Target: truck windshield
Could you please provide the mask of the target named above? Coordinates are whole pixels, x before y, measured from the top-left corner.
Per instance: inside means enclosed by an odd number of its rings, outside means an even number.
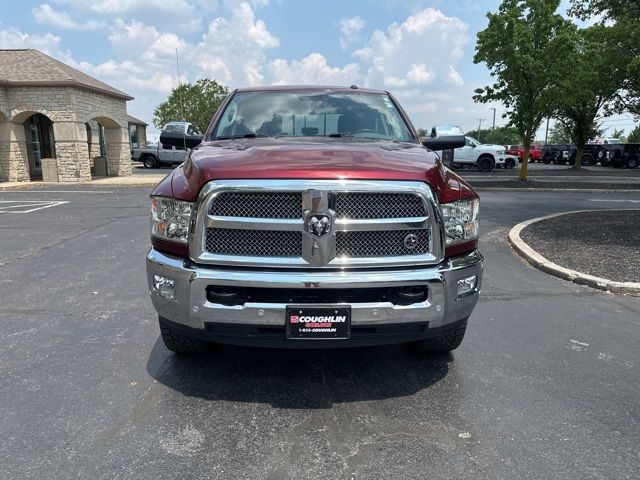
[[[407,142],[413,142],[414,138],[402,116],[387,94],[337,92],[277,92],[243,92],[235,94],[225,109],[211,136],[212,139],[224,139],[245,137],[352,137]]]

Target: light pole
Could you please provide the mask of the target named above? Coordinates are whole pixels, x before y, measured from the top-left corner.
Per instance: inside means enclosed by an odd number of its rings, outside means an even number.
[[[547,117],[546,129],[545,138],[545,145],[547,145],[549,129],[549,117]]]
[[[492,137],[491,142],[495,143],[495,128],[496,112],[496,108],[492,107],[489,108],[492,110],[493,110],[493,114],[492,133]]]
[[[476,119],[479,121],[478,134],[478,142],[482,143],[481,142],[481,126],[482,122],[486,119]]]

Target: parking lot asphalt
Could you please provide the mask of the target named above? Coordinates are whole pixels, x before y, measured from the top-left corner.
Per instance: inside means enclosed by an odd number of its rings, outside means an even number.
[[[480,246],[486,259],[483,291],[462,346],[451,355],[424,355],[399,346],[343,350],[298,351],[224,347],[201,357],[176,357],[163,347],[146,285],[144,260],[148,245],[148,188],[61,187],[0,192],[0,380],[1,478],[491,478],[603,478],[638,478],[640,467],[640,298],[612,295],[563,281],[532,268],[512,252],[505,239],[508,228],[521,221],[555,212],[591,208],[638,208],[640,193],[482,192]]]

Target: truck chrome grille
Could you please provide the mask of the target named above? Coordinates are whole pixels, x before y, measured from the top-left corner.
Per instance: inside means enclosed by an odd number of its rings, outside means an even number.
[[[429,230],[388,230],[386,231],[342,231],[336,232],[336,255],[339,257],[348,257],[352,258],[363,257],[367,258],[376,257],[387,257],[411,255],[420,255],[429,252]],[[417,240],[414,248],[410,248],[405,245],[405,239],[410,235],[414,235]]]
[[[252,256],[265,257],[300,257],[302,253],[302,232],[290,231],[276,231],[208,228],[206,234],[206,250],[210,253],[220,255]]]
[[[418,195],[411,193],[398,193],[340,192],[335,195],[335,209],[337,218],[368,219],[403,218],[412,217],[422,217],[426,216],[426,209],[422,200]]]
[[[256,218],[285,218],[290,219],[302,217],[302,192],[237,192],[222,192],[215,197],[210,206],[209,214],[217,216],[251,217]]]
[[[190,250],[193,260],[199,263],[245,267],[320,268],[355,268],[435,265],[444,258],[443,232],[437,222],[439,206],[430,188],[423,182],[398,181],[304,180],[221,180],[211,182],[203,188],[193,223],[195,227],[191,239]]]

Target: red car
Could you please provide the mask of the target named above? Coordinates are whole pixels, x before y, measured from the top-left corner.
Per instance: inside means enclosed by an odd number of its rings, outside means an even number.
[[[523,147],[518,145],[505,145],[505,154],[508,155],[516,156],[520,162],[522,159],[523,151]]]
[[[451,351],[459,345],[479,295],[483,267],[478,245],[478,196],[471,186],[444,166],[435,151],[464,147],[465,139],[458,127],[435,127],[431,135],[422,139],[390,93],[354,87],[272,87],[240,89],[231,93],[216,114],[204,137],[179,135],[174,144],[163,131],[161,143],[191,147],[187,160],[166,177],[152,192],[152,245],[147,258],[148,283],[165,345],[173,352],[197,351],[206,341],[270,347],[321,348],[412,342],[422,350]]]
[[[520,145],[505,145],[506,151],[504,152],[508,155],[518,156],[519,161],[522,161],[524,151],[524,147]],[[542,152],[541,147],[538,145],[531,145],[530,149],[529,158],[529,162],[541,162]]]

